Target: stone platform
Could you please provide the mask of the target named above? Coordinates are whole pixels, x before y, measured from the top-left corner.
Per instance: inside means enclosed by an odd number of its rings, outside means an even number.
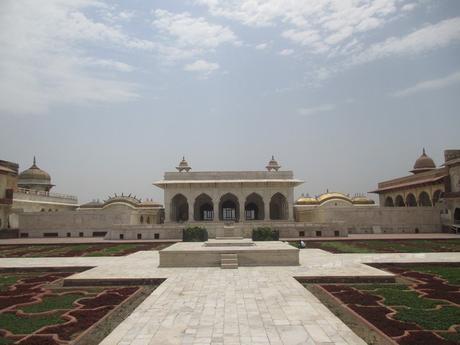
[[[286,243],[279,241],[262,241],[254,242],[248,239],[226,239],[212,240],[205,242],[187,242],[177,243],[159,252],[160,262],[159,267],[210,267],[221,266],[222,262],[222,255],[232,254],[236,254],[238,266],[295,266],[299,265],[299,249],[293,247]]]

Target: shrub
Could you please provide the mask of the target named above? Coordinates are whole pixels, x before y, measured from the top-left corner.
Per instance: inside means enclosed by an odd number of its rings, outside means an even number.
[[[279,240],[279,231],[273,229],[269,227],[257,227],[259,228],[254,228],[252,232],[252,240],[255,241],[275,241]]]
[[[183,241],[186,242],[203,242],[208,240],[208,233],[206,229],[201,227],[189,227],[185,229],[183,229]]]

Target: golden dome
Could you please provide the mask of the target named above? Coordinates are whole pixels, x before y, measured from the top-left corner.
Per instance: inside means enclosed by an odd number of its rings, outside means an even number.
[[[362,205],[371,205],[375,204],[374,200],[367,198],[366,196],[360,195],[361,196],[356,196],[352,198],[352,200],[353,204]]]
[[[426,155],[425,150],[423,147],[423,151],[421,156],[417,159],[411,172],[415,174],[418,173],[428,171],[436,168],[436,166],[433,160],[433,159]]]
[[[347,201],[351,203],[352,203],[352,200],[346,195],[342,193],[336,192],[327,192],[317,197],[317,199],[319,203],[323,203],[329,200],[334,199],[339,199]]]
[[[301,197],[296,201],[296,205],[318,205],[319,203],[317,199],[313,197],[308,197],[308,196],[306,197]]]

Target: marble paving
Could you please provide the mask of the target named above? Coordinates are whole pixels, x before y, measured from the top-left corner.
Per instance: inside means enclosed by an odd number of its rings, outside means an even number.
[[[337,318],[293,277],[356,276],[391,277],[391,274],[363,264],[380,262],[460,262],[460,253],[392,254],[331,254],[318,249],[300,250],[300,265],[283,267],[241,267],[236,270],[225,270],[215,267],[187,268],[158,268],[158,251],[139,252],[125,257],[32,258],[0,259],[0,267],[44,267],[85,266],[93,268],[69,277],[74,280],[143,278],[166,278],[165,282],[140,304],[136,310],[102,341],[101,345],[165,345],[180,344],[189,345],[265,344],[294,345],[298,344],[315,345],[349,345],[365,343]]]

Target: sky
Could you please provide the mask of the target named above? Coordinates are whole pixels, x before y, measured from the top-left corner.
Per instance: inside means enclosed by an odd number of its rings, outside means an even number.
[[[1,0],[0,5],[0,158],[19,163],[22,171],[30,166],[35,154],[39,167],[50,173],[55,192],[78,195],[80,202],[106,198],[113,193],[129,193],[163,202],[163,191],[151,185],[167,171],[173,171],[184,155],[194,171],[223,170],[263,170],[273,154],[285,170],[293,170],[296,177],[305,181],[295,192],[316,195],[328,190],[354,194],[374,190],[378,182],[407,174],[424,147],[439,166],[443,163],[443,149],[460,148],[460,2],[456,0],[225,0],[112,1],[93,0]]]

